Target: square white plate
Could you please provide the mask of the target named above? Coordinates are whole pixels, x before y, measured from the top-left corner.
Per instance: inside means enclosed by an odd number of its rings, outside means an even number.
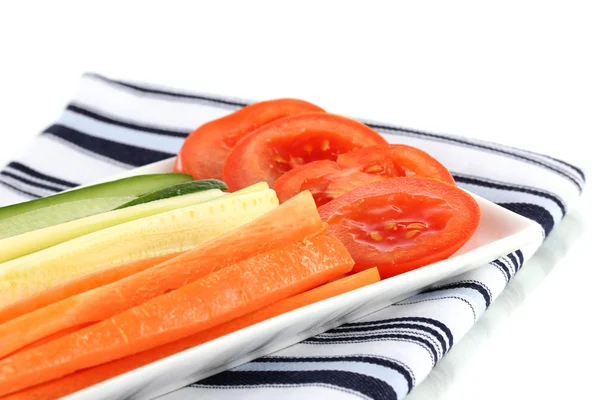
[[[66,397],[69,400],[147,399],[156,397],[236,366],[281,349],[323,332],[381,309],[389,305],[402,300],[435,283],[475,268],[518,249],[537,248],[543,237],[541,227],[536,223],[474,195],[481,208],[481,220],[479,228],[469,242],[450,258],[368,286],[289,312],[203,344],[92,386]],[[129,176],[151,173],[171,172],[175,159],[169,159],[133,170],[108,180]]]

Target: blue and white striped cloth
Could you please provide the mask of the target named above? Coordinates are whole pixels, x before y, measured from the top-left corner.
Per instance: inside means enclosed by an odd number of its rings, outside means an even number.
[[[200,398],[223,399],[249,399],[280,398],[304,400],[308,398],[349,399],[401,399],[423,380],[439,361],[465,334],[496,298],[523,264],[523,253],[517,251],[418,295],[354,322],[345,325],[268,356],[180,389],[165,396],[169,400]],[[23,157],[8,164],[0,173],[0,206],[47,195],[170,157],[176,154],[187,134],[204,122],[223,116],[247,104],[244,100],[206,95],[117,81],[93,74],[82,76],[79,91],[56,123],[50,126],[36,139]],[[539,223],[547,235],[561,220],[581,193],[585,180],[584,172],[575,166],[547,156],[479,140],[417,131],[366,121],[392,143],[404,143],[426,150],[449,168],[460,186]]]

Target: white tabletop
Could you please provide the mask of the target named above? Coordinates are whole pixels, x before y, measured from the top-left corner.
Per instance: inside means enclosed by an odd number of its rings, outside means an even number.
[[[569,2],[569,7],[499,3],[495,8],[482,8],[479,2],[460,8],[455,2],[396,9],[373,2],[333,2],[326,5],[305,0],[296,4],[221,3],[192,8],[174,0],[157,7],[148,2],[128,2],[113,9],[109,1],[86,9],[87,2],[0,2],[0,165],[21,153],[34,135],[52,122],[74,92],[80,75],[87,70],[110,76],[254,99],[288,96],[307,99],[333,112],[437,132],[450,133],[496,141],[550,154],[585,167],[589,175],[598,172],[597,149],[590,141],[600,133],[600,79],[598,11]],[[597,315],[596,283],[600,276],[595,254],[598,243],[592,240],[595,219],[596,176],[590,177],[581,202],[554,231],[542,248],[471,331],[410,396],[410,400],[435,399],[579,398],[594,392],[597,367],[593,366],[600,353],[594,331]]]

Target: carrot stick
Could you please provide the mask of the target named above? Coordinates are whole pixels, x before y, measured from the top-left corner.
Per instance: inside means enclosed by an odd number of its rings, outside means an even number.
[[[281,301],[226,323],[217,326],[184,339],[179,342],[185,342],[185,348],[189,348],[225,335],[273,317],[304,306],[362,287],[380,280],[379,274],[377,268],[372,268],[359,273],[345,277]],[[181,343],[176,346],[181,346]]]
[[[251,257],[227,268],[222,269],[179,289],[172,291],[108,319],[50,342],[13,355],[0,361],[0,395],[8,394],[25,388],[67,375],[81,369],[94,366],[159,346],[216,326],[325,283],[350,271],[354,263],[345,247],[338,239],[328,236],[319,236]]]
[[[87,323],[89,324],[80,325],[72,327],[67,329],[45,337],[26,346],[18,350],[20,351],[24,351],[48,342],[52,341],[65,335],[79,330],[87,327],[93,325],[92,323]]]
[[[161,346],[90,368],[85,369],[55,380],[20,391],[0,400],[28,400],[51,399],[62,397],[108,379],[185,350],[216,338],[298,308],[366,286],[380,280],[377,268],[372,268],[350,276],[334,281],[288,298],[228,322],[215,327]]]
[[[21,301],[12,304],[0,309],[0,324],[64,299],[95,288],[111,283],[175,257],[183,253],[171,253],[173,254],[164,255],[135,261],[116,266],[108,269],[99,271],[68,281],[63,284],[34,295]]]
[[[282,247],[287,244],[295,242],[324,229],[324,225],[319,216],[313,199],[309,192],[304,192],[268,213],[234,230],[181,255],[109,284],[72,296],[9,321],[0,326],[0,358],[12,353],[47,336],[66,330],[72,327],[101,321],[155,297],[179,288],[212,272],[240,261],[260,252]]]

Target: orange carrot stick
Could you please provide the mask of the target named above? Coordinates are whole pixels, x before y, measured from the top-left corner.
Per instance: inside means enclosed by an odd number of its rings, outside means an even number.
[[[309,192],[304,192],[268,213],[235,230],[214,239],[176,257],[114,282],[67,298],[14,319],[0,325],[0,359],[47,336],[66,330],[72,327],[101,321],[155,297],[179,288],[212,272],[240,261],[258,253],[283,246],[297,241],[322,230],[324,225],[319,216],[313,199]]]
[[[164,255],[135,261],[92,273],[79,278],[72,279],[63,284],[34,295],[19,302],[8,305],[0,310],[0,324],[64,299],[78,294],[113,282],[158,264],[182,254],[183,253],[171,253],[173,254]]]
[[[181,288],[150,300],[113,317],[50,342],[15,354],[0,361],[0,395],[8,394],[73,373],[78,370],[94,366],[159,346],[216,326],[325,283],[350,271],[354,263],[345,247],[338,239],[328,236],[319,236],[251,257],[227,268],[222,269]]]
[[[228,322],[215,327],[167,344],[123,358],[119,359],[94,367],[81,370],[67,376],[17,392],[0,400],[35,400],[59,398],[163,358],[167,357],[221,336],[293,310],[376,282],[380,280],[377,268],[372,268],[326,284],[283,300]]]
[[[377,268],[372,268],[356,274],[351,275],[288,298],[279,302],[245,315],[241,317],[207,330],[172,343],[160,347],[162,348],[169,348],[169,353],[172,354],[214,339],[244,328],[289,311],[362,287],[381,280]],[[151,352],[158,349],[152,349]]]

